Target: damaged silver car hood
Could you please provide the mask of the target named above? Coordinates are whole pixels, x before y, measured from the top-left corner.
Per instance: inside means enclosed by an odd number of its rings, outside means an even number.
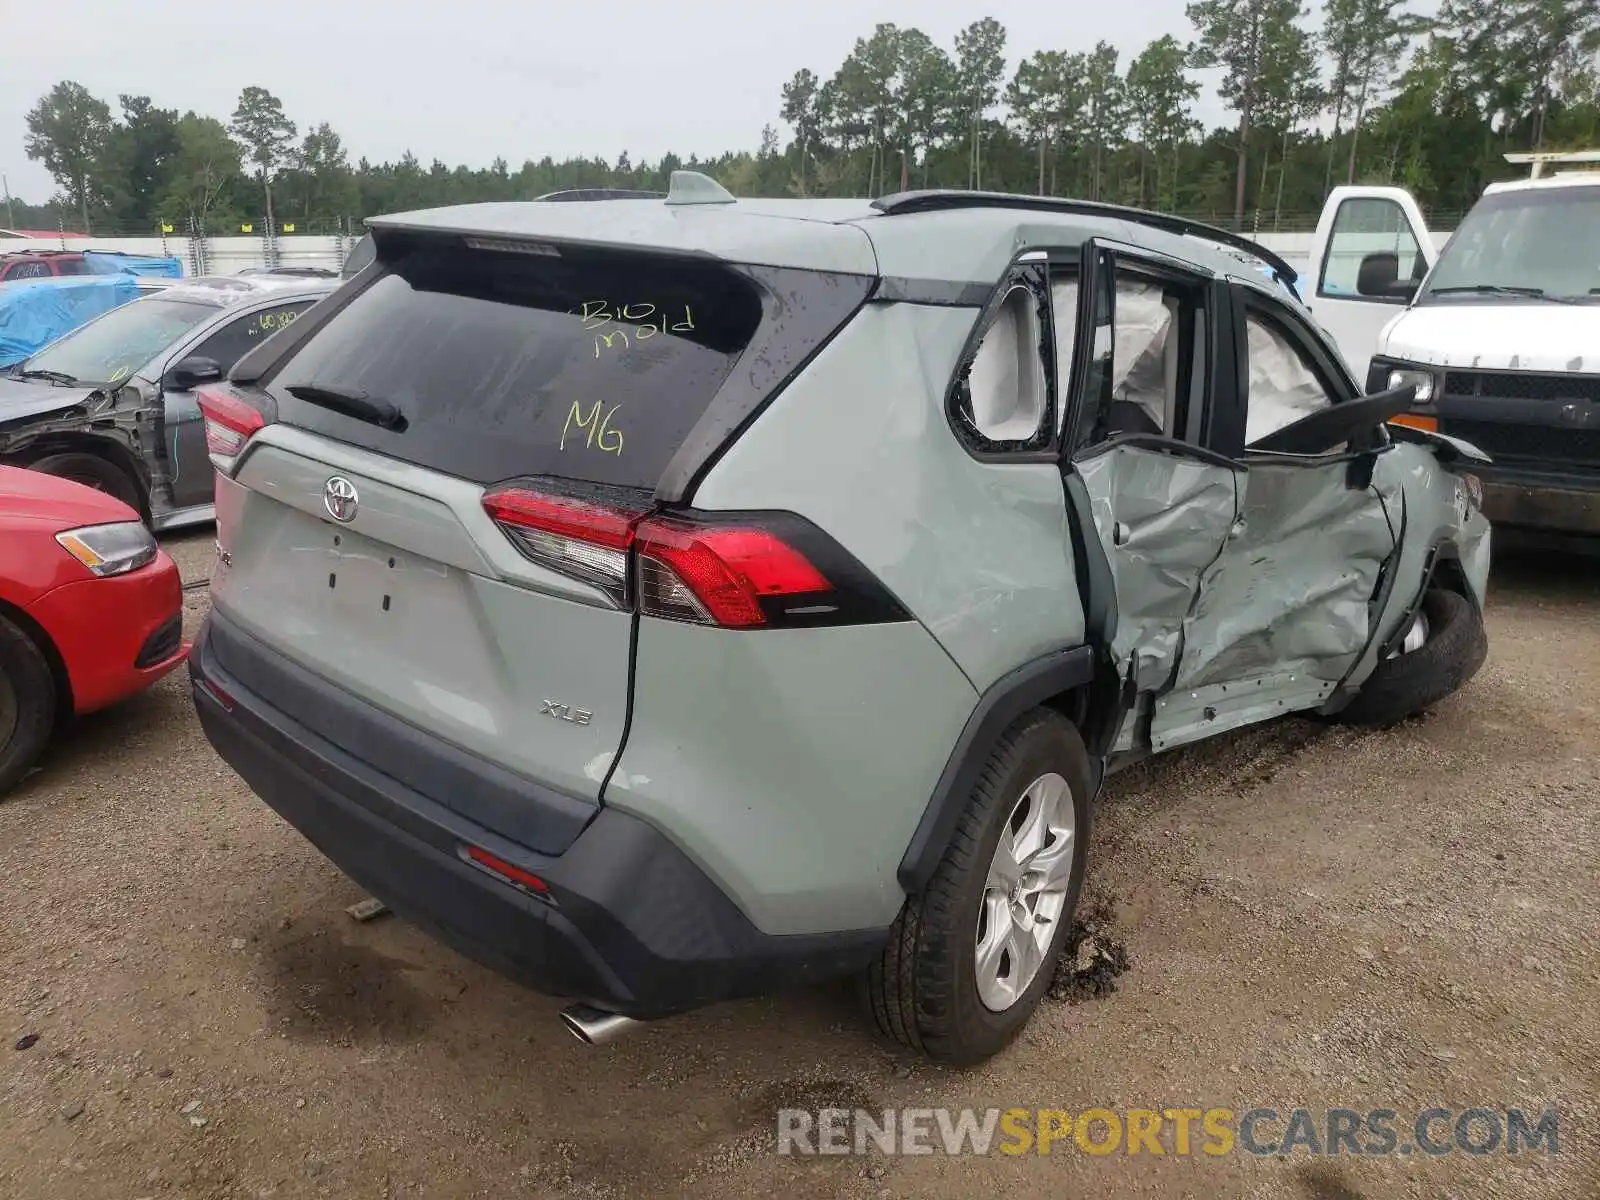
[[[104,392],[98,387],[66,386],[53,384],[44,380],[18,379],[0,377],[0,425],[52,413],[79,405]]]

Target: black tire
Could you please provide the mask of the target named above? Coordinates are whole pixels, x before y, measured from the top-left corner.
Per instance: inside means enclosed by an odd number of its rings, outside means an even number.
[[[33,469],[73,481],[106,493],[129,505],[142,519],[145,509],[142,491],[137,481],[112,462],[93,454],[82,452],[69,452],[46,456],[28,465]]]
[[[1433,587],[1424,594],[1422,609],[1428,623],[1428,638],[1419,649],[1380,661],[1352,701],[1331,719],[1346,724],[1379,727],[1389,726],[1424,710],[1455,692],[1479,670],[1487,656],[1487,639],[1481,616],[1471,602],[1457,593]]]
[[[0,616],[0,798],[10,791],[31,768],[49,740],[54,725],[57,703],[55,683],[44,656],[27,633],[5,618]]]
[[[861,981],[863,998],[882,1034],[935,1061],[964,1066],[979,1063],[1003,1049],[1025,1025],[1052,982],[1055,965],[1068,934],[1084,876],[1089,829],[1090,768],[1087,754],[1077,728],[1054,711],[1036,709],[1019,718],[998,740],[966,804],[951,842],[923,893],[907,899],[880,960],[868,969]],[[1066,900],[1046,955],[1030,985],[1005,1012],[991,1011],[979,997],[975,964],[979,911],[989,866],[1003,829],[1026,787],[1048,771],[1058,773],[1069,783],[1075,815],[1075,842]]]

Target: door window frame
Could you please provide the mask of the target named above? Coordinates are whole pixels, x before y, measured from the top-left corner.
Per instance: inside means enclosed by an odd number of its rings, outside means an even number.
[[[158,381],[165,379],[167,374],[177,363],[195,355],[200,348],[212,338],[233,326],[236,322],[257,316],[263,312],[296,304],[303,304],[300,315],[316,304],[318,297],[308,298],[302,295],[291,297],[272,297],[244,306],[231,307],[221,310],[221,319],[214,318],[208,323],[203,323],[198,333],[191,332],[189,339],[168,356],[154,375]],[[255,350],[253,345],[242,353],[233,365]],[[298,315],[295,321],[290,323],[291,328],[299,319]],[[225,368],[225,374],[233,368]],[[266,338],[256,345],[264,344]]]
[[[1225,281],[1202,268],[1152,250],[1101,239],[1088,239],[1083,245],[1078,285],[1079,304],[1067,425],[1061,444],[1070,460],[1083,461],[1120,446],[1136,445],[1192,457],[1222,465],[1236,465],[1221,448],[1232,441],[1232,417],[1225,396],[1235,354],[1234,309]],[[1097,318],[1097,305],[1106,300],[1112,336],[1111,355],[1115,354],[1116,285],[1120,266],[1127,277],[1170,284],[1187,294],[1178,328],[1180,363],[1174,414],[1174,431],[1157,434],[1137,432],[1115,433],[1079,447],[1078,433],[1089,416],[1088,390],[1097,367],[1093,348],[1096,329],[1104,323]],[[1101,417],[1109,411],[1112,375],[1107,371],[1098,383],[1099,396],[1094,404]]]
[[[1018,255],[992,290],[964,344],[945,393],[945,415],[950,428],[969,455],[981,463],[1032,463],[1056,461],[1061,424],[1058,418],[1061,402],[1056,369],[1057,360],[1047,251],[1030,250]],[[1029,289],[1040,308],[1038,347],[1045,384],[1044,402],[1038,435],[1025,441],[996,441],[983,436],[961,412],[968,378],[979,349],[1017,287]]]
[[[1253,315],[1278,332],[1301,357],[1336,405],[1358,399],[1365,394],[1340,357],[1306,315],[1250,282],[1235,278],[1228,281],[1233,308],[1234,368],[1231,382],[1236,412],[1236,447],[1223,451],[1238,461],[1285,461],[1319,463],[1352,458],[1390,445],[1386,432],[1379,426],[1371,445],[1352,445],[1344,451],[1314,456],[1285,455],[1267,451],[1253,451],[1244,444],[1249,398],[1249,373],[1248,324]]]
[[[1339,231],[1340,218],[1347,207],[1353,204],[1388,204],[1396,210],[1404,229],[1412,239],[1415,248],[1414,258],[1421,261],[1427,269],[1431,269],[1421,238],[1404,206],[1396,199],[1386,196],[1347,196],[1341,199],[1328,226],[1327,241],[1323,244],[1320,263],[1312,264],[1316,272],[1316,284],[1313,294],[1315,299],[1376,304],[1400,307],[1408,305],[1412,298],[1404,296],[1370,296],[1357,292],[1330,292],[1326,290],[1327,277]],[[1383,253],[1381,249],[1369,253]]]

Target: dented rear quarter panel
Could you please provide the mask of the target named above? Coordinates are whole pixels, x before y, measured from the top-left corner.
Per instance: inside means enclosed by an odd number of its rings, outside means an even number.
[[[709,472],[693,498],[699,510],[786,509],[806,517],[830,534],[872,571],[929,630],[979,692],[1016,667],[1055,650],[1081,645],[1085,634],[1061,470],[1054,462],[980,462],[965,451],[946,420],[945,397],[959,356],[979,310],[898,303],[870,305],[776,398]]]

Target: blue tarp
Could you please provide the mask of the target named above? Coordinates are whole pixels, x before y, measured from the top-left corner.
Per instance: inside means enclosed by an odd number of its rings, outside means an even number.
[[[131,254],[101,251],[83,251],[83,258],[90,271],[97,275],[120,274],[181,278],[183,274],[181,261],[175,257],[144,256]]]
[[[0,283],[0,368],[8,367],[36,353],[39,349],[95,317],[139,297],[140,293],[136,278],[130,274],[53,277]]]

